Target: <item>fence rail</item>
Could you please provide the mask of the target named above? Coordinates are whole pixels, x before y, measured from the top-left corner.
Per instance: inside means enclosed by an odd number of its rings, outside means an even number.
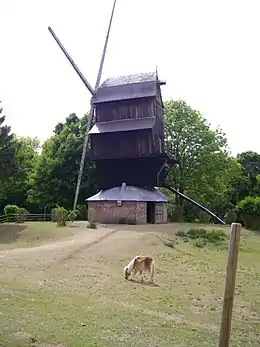
[[[24,220],[28,222],[31,221],[51,221],[51,214],[31,214],[31,213],[27,215],[17,214],[2,215],[0,217],[0,224],[3,223],[15,222],[19,220],[19,217],[22,217],[26,219]]]

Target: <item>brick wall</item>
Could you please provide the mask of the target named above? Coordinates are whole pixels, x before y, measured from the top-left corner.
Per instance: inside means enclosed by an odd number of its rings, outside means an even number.
[[[136,205],[136,220],[137,224],[142,224],[147,223],[147,203],[145,202],[137,202]]]
[[[130,219],[135,220],[139,224],[146,223],[147,218],[146,215],[146,203],[142,202],[128,201],[129,202],[122,201],[122,205],[118,206],[116,201],[89,201],[88,204],[88,220],[103,223],[117,223],[122,218]]]

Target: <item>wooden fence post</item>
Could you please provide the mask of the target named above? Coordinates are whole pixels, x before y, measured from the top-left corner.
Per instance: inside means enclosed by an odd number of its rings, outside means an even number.
[[[226,270],[226,277],[224,297],[223,307],[219,341],[219,347],[228,347],[230,339],[231,331],[231,326],[233,306],[235,287],[236,275],[238,258],[238,254],[240,238],[241,224],[239,223],[232,223],[231,228],[230,240],[229,247],[228,258]]]

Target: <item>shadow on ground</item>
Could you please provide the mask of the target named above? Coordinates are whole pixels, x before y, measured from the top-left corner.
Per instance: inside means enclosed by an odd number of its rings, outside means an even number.
[[[11,244],[15,242],[20,238],[20,234],[26,229],[26,225],[12,224],[1,224],[0,227],[0,244]]]

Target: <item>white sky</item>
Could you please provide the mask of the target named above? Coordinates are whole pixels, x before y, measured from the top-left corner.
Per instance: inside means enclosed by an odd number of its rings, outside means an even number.
[[[260,140],[258,136],[260,125],[259,85],[260,81],[260,57],[259,42],[260,22],[259,17],[260,1],[254,0],[117,0],[115,14],[102,79],[112,76],[142,72],[153,71],[157,65],[160,78],[166,80],[167,85],[163,87],[163,98],[183,99],[203,114],[215,128],[219,124],[227,134],[233,154],[250,149],[260,152]],[[85,76],[94,87],[101,54],[112,6],[114,0],[0,0],[0,29],[1,35],[0,74],[0,95],[7,117],[7,123],[11,124],[14,132],[22,136],[38,136],[42,142],[49,137],[57,123],[74,111],[80,118],[89,108],[89,93],[46,28],[50,25],[82,71]]]

